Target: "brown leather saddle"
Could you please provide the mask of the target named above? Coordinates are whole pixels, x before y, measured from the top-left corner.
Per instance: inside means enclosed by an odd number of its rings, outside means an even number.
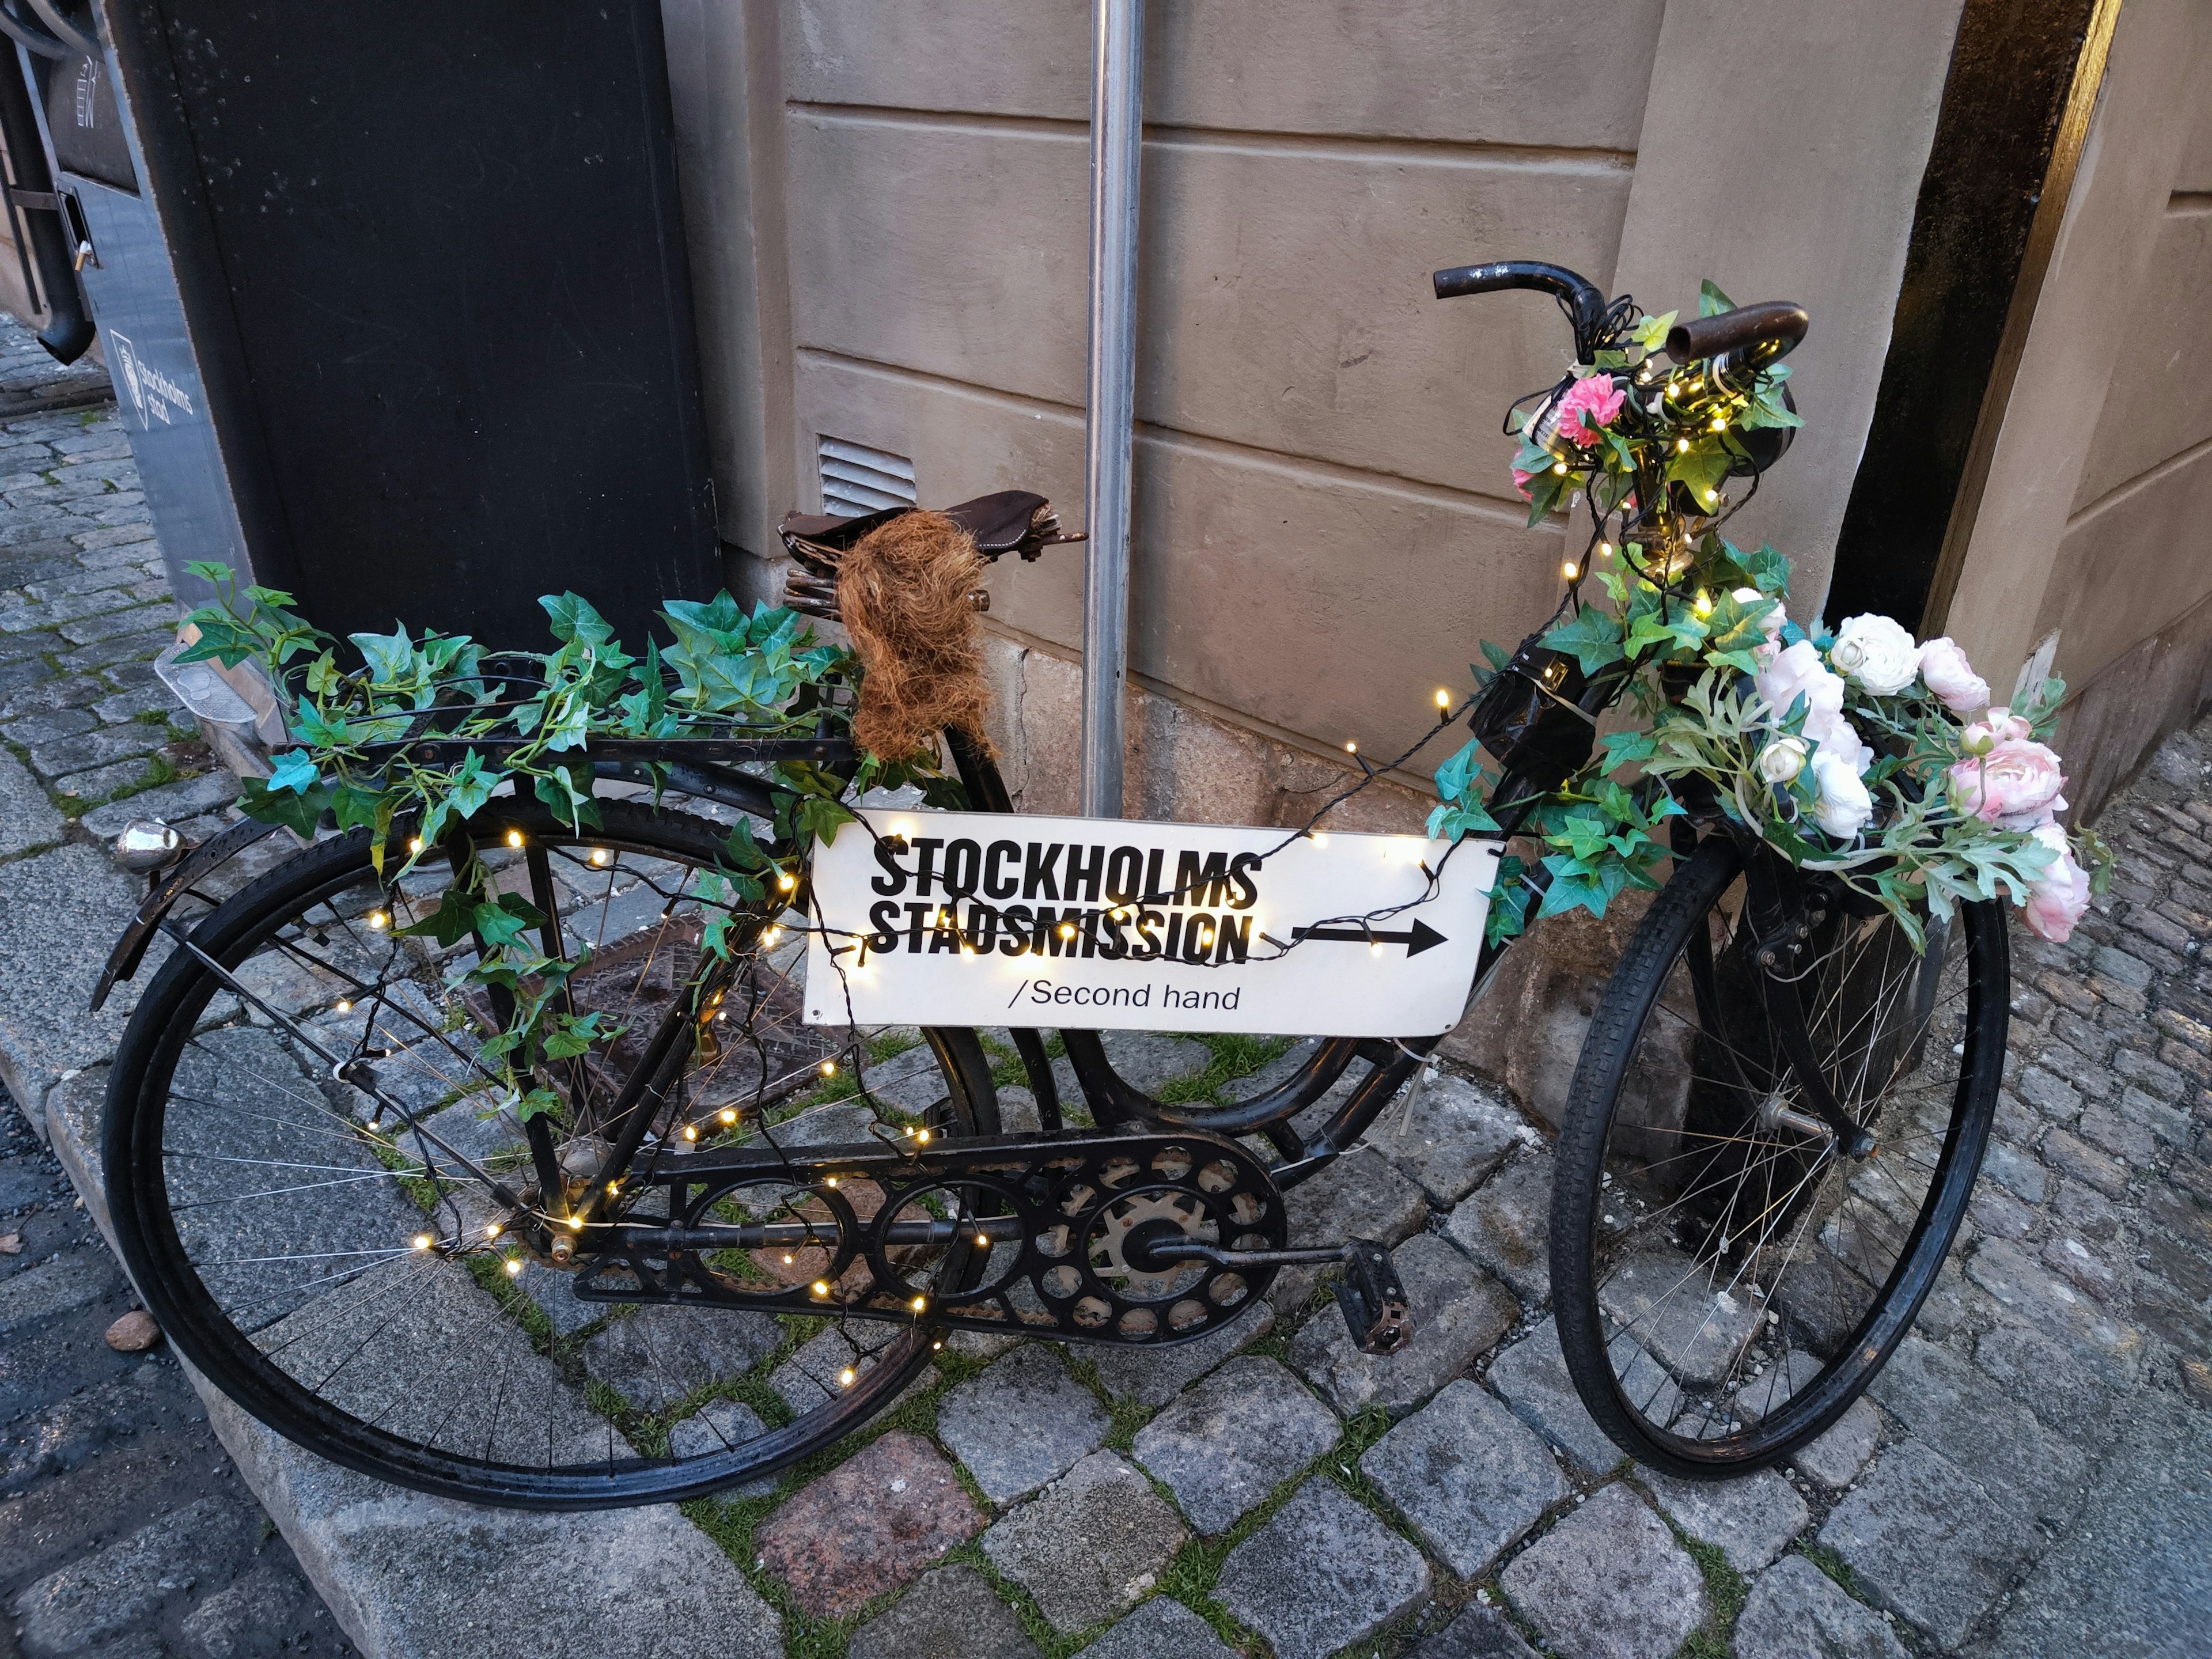
[[[796,563],[787,580],[785,603],[803,612],[836,621],[837,565],[841,556],[872,531],[917,508],[898,506],[852,517],[787,513],[779,526],[779,536]],[[1048,500],[1030,492],[1009,490],[984,495],[942,510],[974,538],[978,551],[989,562],[1015,552],[1025,562],[1034,562],[1047,545],[1085,540],[1084,532],[1065,533]],[[988,593],[978,589],[976,609],[988,610]]]

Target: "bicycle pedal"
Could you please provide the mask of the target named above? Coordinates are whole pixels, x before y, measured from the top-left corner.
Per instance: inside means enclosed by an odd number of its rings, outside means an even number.
[[[1410,1342],[1413,1329],[1407,1297],[1388,1249],[1376,1242],[1355,1238],[1348,1241],[1345,1277],[1337,1285],[1336,1295],[1355,1346],[1363,1352],[1386,1355],[1400,1352]]]

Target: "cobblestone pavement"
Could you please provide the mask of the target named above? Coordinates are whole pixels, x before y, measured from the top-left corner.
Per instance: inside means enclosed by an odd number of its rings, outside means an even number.
[[[129,1287],[52,1152],[33,1138],[25,1117],[0,1108],[0,1241],[15,1240],[15,1253],[0,1255],[0,1655],[93,1652],[138,1658],[236,1659],[282,1653],[325,1659],[354,1655],[210,1429],[205,1410],[167,1352],[118,1353],[101,1334],[132,1305]]]
[[[1239,1327],[1183,1349],[1093,1352],[957,1337],[898,1409],[761,1492],[621,1516],[501,1516],[410,1498],[301,1459],[215,1401],[215,1423],[364,1652],[472,1655],[544,1650],[530,1632],[586,1615],[625,1653],[732,1652],[820,1656],[1364,1656],[1525,1659],[1533,1650],[1608,1659],[2148,1656],[2199,1653],[2212,1611],[2212,793],[2200,740],[2179,735],[2104,818],[2124,872],[2067,948],[2020,937],[2009,1083],[1972,1221],[1919,1326],[1868,1400],[1788,1469],[1723,1486],[1682,1486],[1624,1465],[1572,1396],[1547,1316],[1543,1237],[1550,1161],[1545,1137],[1480,1085],[1444,1073],[1291,1201],[1297,1235],[1383,1237],[1413,1294],[1419,1336],[1401,1357],[1361,1357],[1310,1277],[1288,1274]],[[134,811],[210,812],[220,781],[156,781],[206,763],[164,714],[144,665],[169,623],[126,453],[112,416],[66,415],[0,425],[0,1063],[82,1181],[100,1067],[120,1017],[83,1018],[82,995],[130,891],[87,843]],[[94,1331],[123,1299],[39,1160],[21,1152],[0,1167],[40,1205],[0,1291],[10,1365]],[[0,1547],[9,1590],[158,1515],[104,1579],[140,1595],[184,1506],[214,1500],[251,1512],[215,1473],[99,1527],[71,1512],[70,1540],[31,1560]],[[185,1639],[177,1611],[241,1564],[235,1546],[177,1547],[159,1604],[98,1652]],[[89,1389],[164,1401],[180,1466],[220,1467],[170,1370],[92,1356]],[[1223,1066],[1205,1042],[1116,1037],[1124,1071],[1157,1081]],[[117,1451],[35,1481],[81,1483],[84,1516],[99,1513],[102,1475],[151,1482]],[[31,1595],[3,1626],[34,1656],[59,1651]],[[12,1458],[46,1442],[36,1415],[9,1431]],[[508,1635],[487,1640],[477,1601],[489,1582]],[[52,1386],[6,1413],[71,1412]],[[37,1488],[0,1510],[1,1538],[40,1500]],[[244,1579],[276,1574],[274,1544]]]

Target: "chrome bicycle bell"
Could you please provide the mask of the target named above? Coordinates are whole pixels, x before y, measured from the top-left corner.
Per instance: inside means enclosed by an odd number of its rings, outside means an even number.
[[[164,868],[181,859],[188,849],[179,831],[156,819],[136,819],[128,823],[112,842],[112,854],[121,868],[136,872],[149,872]]]

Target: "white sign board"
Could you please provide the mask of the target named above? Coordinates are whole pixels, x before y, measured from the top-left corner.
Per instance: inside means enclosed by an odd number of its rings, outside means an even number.
[[[1299,839],[1277,830],[915,810],[869,815],[814,850],[813,890],[819,914],[808,957],[805,1014],[809,1024],[1051,1027],[1411,1037],[1441,1033],[1458,1022],[1472,986],[1501,844],[1490,841],[1450,844],[1416,836],[1328,833]]]

